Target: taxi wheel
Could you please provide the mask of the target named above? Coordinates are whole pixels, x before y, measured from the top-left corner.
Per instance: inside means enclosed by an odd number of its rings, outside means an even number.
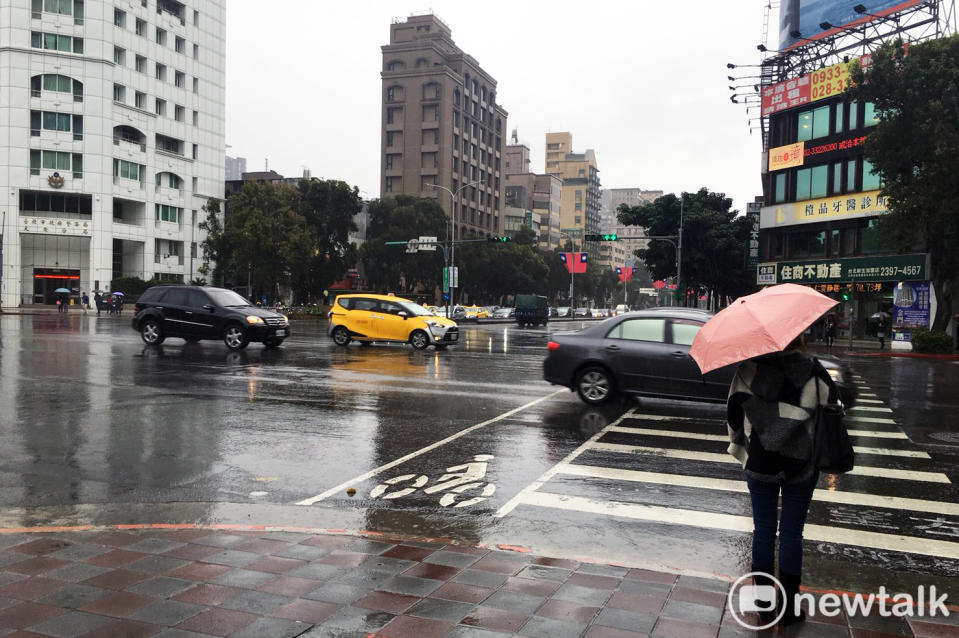
[[[429,336],[422,330],[416,330],[411,333],[409,340],[413,347],[418,350],[423,350],[430,344]]]
[[[345,346],[349,344],[351,340],[351,337],[348,330],[343,326],[338,326],[333,330],[332,336],[334,343],[339,346]]]

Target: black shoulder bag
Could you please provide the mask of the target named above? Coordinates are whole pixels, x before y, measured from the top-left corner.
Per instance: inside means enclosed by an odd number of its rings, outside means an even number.
[[[836,474],[850,472],[854,467],[854,450],[846,427],[843,422],[844,410],[842,404],[830,403],[822,405],[820,401],[819,381],[818,374],[815,378],[817,403],[814,439],[814,450],[817,468],[823,472]]]

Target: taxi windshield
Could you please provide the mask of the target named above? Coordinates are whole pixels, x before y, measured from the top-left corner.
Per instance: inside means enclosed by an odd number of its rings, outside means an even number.
[[[434,313],[431,312],[426,308],[414,302],[408,301],[396,301],[404,310],[408,312],[410,316],[434,316]]]

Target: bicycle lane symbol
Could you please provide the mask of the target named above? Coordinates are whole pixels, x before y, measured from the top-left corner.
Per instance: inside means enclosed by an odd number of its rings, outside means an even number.
[[[426,474],[406,474],[388,479],[371,490],[370,497],[391,500],[408,496],[421,489],[423,493],[431,495],[443,493],[439,500],[439,504],[444,507],[452,506],[456,508],[471,506],[484,501],[495,493],[496,487],[492,482],[484,482],[489,462],[495,457],[487,454],[478,454],[473,457],[473,461],[447,468],[445,473],[432,485],[427,486],[430,480]],[[469,494],[476,494],[464,500],[457,500]]]

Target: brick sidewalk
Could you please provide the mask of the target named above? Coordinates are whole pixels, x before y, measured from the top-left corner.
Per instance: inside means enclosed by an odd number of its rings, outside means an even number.
[[[8,531],[0,536],[0,637],[17,638],[30,636],[141,637],[179,638],[213,636],[264,638],[501,638],[513,635],[551,638],[732,637],[757,635],[739,627],[725,609],[728,581],[536,556],[529,553],[371,536],[258,529],[206,529],[180,525],[181,529],[91,529]],[[838,618],[826,624],[808,622],[780,635],[869,638],[889,636],[959,637],[959,626],[876,618]]]

